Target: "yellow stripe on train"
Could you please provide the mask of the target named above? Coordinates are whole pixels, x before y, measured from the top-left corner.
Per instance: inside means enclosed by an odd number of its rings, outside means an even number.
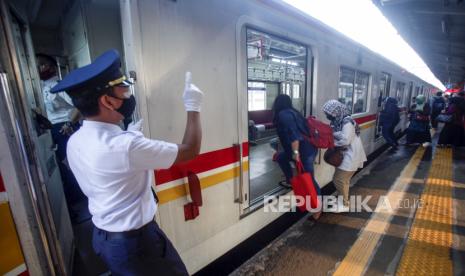
[[[212,175],[206,176],[200,179],[200,183],[202,190],[207,188],[224,182],[239,176],[239,167],[238,166]],[[176,199],[186,196],[187,192],[185,187],[187,183],[184,183],[162,191],[156,192],[159,199],[159,204],[163,204]],[[243,164],[243,171],[248,171],[249,164],[246,160]]]

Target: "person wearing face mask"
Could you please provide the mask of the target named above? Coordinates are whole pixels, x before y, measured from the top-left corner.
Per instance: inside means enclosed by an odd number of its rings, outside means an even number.
[[[63,182],[64,192],[71,218],[73,221],[78,217],[78,213],[74,210],[74,206],[85,198],[77,183],[75,178],[66,163],[66,151],[68,140],[72,133],[79,128],[78,122],[80,117],[69,96],[65,92],[55,93],[50,93],[51,88],[57,84],[59,80],[57,73],[57,62],[53,57],[43,54],[37,54],[36,59],[38,64],[38,68],[47,118],[52,125],[51,129],[52,139],[56,146],[56,154],[57,162]]]
[[[69,164],[77,179],[80,186],[89,199],[89,208],[94,226],[93,239],[93,248],[108,266],[113,275],[188,275],[187,270],[177,251],[155,221],[154,217],[157,210],[156,196],[151,187],[154,183],[153,170],[169,168],[174,164],[192,159],[199,154],[202,134],[200,122],[200,114],[203,92],[191,83],[191,73],[186,73],[184,92],[183,97],[185,109],[187,113],[187,124],[182,144],[177,144],[146,138],[140,130],[140,121],[129,126],[127,132],[119,127],[124,118],[131,117],[135,109],[136,101],[129,91],[130,84],[119,68],[121,64],[119,53],[115,50],[109,50],[100,56],[91,64],[74,70],[52,89],[52,93],[66,91],[85,119],[81,128],[70,138],[67,151]]]
[[[338,201],[338,205],[334,212],[349,212],[349,188],[351,179],[354,174],[359,168],[363,168],[363,164],[367,159],[360,136],[360,130],[357,124],[352,118],[347,106],[336,100],[330,100],[323,105],[323,110],[333,130],[334,142],[336,147],[343,147],[343,160],[340,166],[336,168],[333,178],[333,182],[339,194],[343,198],[342,203]]]

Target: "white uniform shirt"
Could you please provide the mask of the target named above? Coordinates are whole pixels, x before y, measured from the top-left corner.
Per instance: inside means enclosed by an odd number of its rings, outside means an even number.
[[[64,92],[54,93],[55,94],[50,93],[51,88],[57,84],[59,79],[55,76],[47,80],[41,82],[43,94],[47,117],[52,124],[67,122],[71,120],[71,116],[74,108],[71,98]]]
[[[335,146],[346,146],[347,149],[344,152],[344,156],[343,161],[338,168],[345,171],[356,171],[360,168],[363,168],[363,163],[367,160],[366,156],[361,139],[356,134],[354,125],[351,123],[346,123],[343,127],[342,131],[336,132],[334,133],[335,141]]]
[[[84,120],[82,127],[70,137],[67,148],[67,156],[69,164],[83,192],[89,199],[89,209],[95,226],[106,231],[120,232],[138,229],[153,220],[157,207],[151,189],[153,183],[154,169],[169,168],[174,162],[177,156],[178,148],[176,144],[153,140],[145,138],[141,132],[135,131],[124,131],[117,125],[100,122]]]

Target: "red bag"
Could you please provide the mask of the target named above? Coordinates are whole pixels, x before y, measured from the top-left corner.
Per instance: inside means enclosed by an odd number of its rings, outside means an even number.
[[[309,142],[313,145],[318,148],[330,148],[334,147],[334,141],[332,128],[328,125],[318,120],[313,116],[308,116],[307,121],[308,127],[310,132],[308,138]]]
[[[310,197],[310,205],[312,209],[318,208],[318,195],[315,187],[312,178],[311,174],[303,171],[303,166],[301,162],[296,162],[296,165],[298,174],[291,179],[291,183],[293,191],[295,196],[301,196],[305,198],[305,204],[298,207],[300,211],[311,211],[307,209],[308,203],[307,201]]]

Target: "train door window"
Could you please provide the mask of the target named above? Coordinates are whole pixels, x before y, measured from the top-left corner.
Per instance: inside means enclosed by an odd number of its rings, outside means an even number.
[[[352,101],[354,89],[355,74],[355,70],[354,70],[347,68],[341,67],[340,71],[339,90],[339,96],[338,100],[342,103],[346,104],[349,108],[351,111],[352,109]]]
[[[418,87],[415,87],[415,94],[414,95],[415,97],[419,95],[419,93],[420,87],[416,86]]]
[[[413,82],[410,82],[409,86],[408,95],[406,101],[406,106],[409,108],[410,107],[412,103],[413,91]]]
[[[397,82],[396,85],[396,98],[398,102],[398,105],[401,106],[404,104],[404,97],[405,83],[401,82]]]
[[[361,113],[366,111],[367,109],[367,101],[369,86],[369,74],[357,71],[355,86],[354,101],[353,113]]]
[[[382,72],[380,77],[379,86],[379,93],[377,107],[377,112],[378,114],[377,118],[375,132],[375,139],[377,139],[381,137],[381,132],[379,127],[379,113],[383,108],[383,104],[385,97],[389,96],[390,85],[391,79],[391,75],[387,73]]]
[[[280,94],[285,94],[290,96],[294,107],[303,113],[305,112],[306,93],[307,65],[308,51],[306,46],[253,29],[246,29],[247,43],[248,112],[249,132],[249,142],[251,146],[249,152],[249,194],[250,206],[258,202],[262,202],[262,198],[266,195],[278,192],[284,189],[278,183],[285,178],[277,163],[272,160],[277,151],[282,151],[273,121],[273,115],[272,106],[275,98]]]
[[[366,111],[367,105],[367,101],[369,82],[369,74],[344,67],[341,67],[340,71],[339,88],[339,96],[338,100],[346,105],[350,109],[352,113],[361,113]]]

